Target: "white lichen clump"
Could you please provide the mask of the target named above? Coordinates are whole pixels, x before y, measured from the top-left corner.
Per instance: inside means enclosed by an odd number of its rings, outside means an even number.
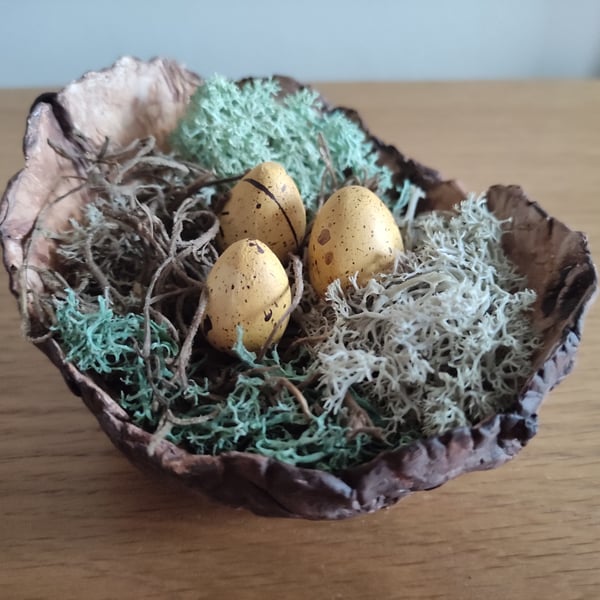
[[[535,299],[535,292],[524,288],[524,279],[516,273],[501,247],[502,223],[488,211],[484,198],[471,197],[460,204],[456,214],[435,212],[423,214],[406,224],[406,237],[411,240],[411,250],[400,256],[393,272],[360,288],[355,284],[343,292],[338,282],[331,284],[327,293],[328,309],[306,302],[296,316],[306,334],[320,340],[312,348],[316,371],[323,394],[323,409],[337,414],[349,393],[371,406],[386,437],[415,430],[425,435],[436,435],[458,426],[469,425],[508,407],[530,369],[532,352],[537,343],[531,327],[528,311]]]

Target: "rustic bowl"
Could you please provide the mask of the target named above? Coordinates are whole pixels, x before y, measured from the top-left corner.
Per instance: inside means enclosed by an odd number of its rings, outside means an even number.
[[[248,453],[230,452],[215,456],[193,455],[164,440],[151,455],[147,450],[152,435],[133,424],[124,410],[88,376],[65,361],[63,352],[52,337],[37,344],[58,368],[73,392],[81,397],[113,443],[137,466],[160,474],[232,506],[245,507],[261,515],[326,519],[339,519],[387,507],[412,492],[434,488],[465,472],[494,468],[513,458],[537,431],[537,410],[544,396],[571,370],[580,339],[583,315],[598,285],[586,238],[548,215],[517,186],[495,186],[487,191],[488,206],[500,219],[513,218],[504,240],[505,251],[538,295],[532,316],[534,328],[543,341],[528,378],[507,413],[498,414],[470,428],[460,428],[382,454],[363,465],[334,474],[291,466],[270,458]],[[44,286],[33,269],[21,276],[25,249],[40,210],[45,209],[48,225],[60,229],[89,197],[83,191],[49,207],[48,202],[73,186],[64,176],[80,174],[82,166],[57,155],[48,145],[48,140],[68,148],[83,143],[79,133],[97,150],[107,137],[115,144],[124,146],[136,138],[153,135],[162,147],[201,78],[173,62],[161,58],[146,62],[124,57],[108,70],[89,73],[60,92],[42,94],[31,107],[24,142],[25,167],[11,179],[0,205],[0,233],[12,292],[19,297],[21,286],[27,285],[33,295]],[[394,171],[396,182],[408,178],[427,192],[418,210],[449,208],[464,195],[453,181],[443,181],[437,172],[405,157],[395,148],[368,134],[382,161]],[[31,267],[48,265],[53,260],[53,242],[40,237],[31,247]],[[301,84],[282,76],[283,94],[297,89]],[[353,110],[341,109],[363,126],[358,115]]]

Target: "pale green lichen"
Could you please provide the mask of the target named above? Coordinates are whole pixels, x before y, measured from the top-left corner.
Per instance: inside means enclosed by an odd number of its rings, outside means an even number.
[[[213,170],[218,176],[225,177],[239,174],[264,161],[276,161],[283,165],[297,184],[309,211],[314,211],[325,180],[325,194],[333,192],[335,183],[327,175],[320,142],[321,135],[327,147],[338,183],[344,182],[350,172],[363,180],[377,178],[378,194],[391,202],[397,194],[393,188],[391,172],[387,167],[378,165],[375,150],[358,124],[352,121],[341,111],[323,111],[316,92],[305,88],[279,99],[280,85],[275,79],[254,80],[242,86],[222,77],[216,76],[205,81],[192,96],[187,112],[179,123],[171,138],[174,149],[184,157]]]
[[[537,344],[527,313],[535,298],[534,292],[525,288],[523,279],[514,270],[501,248],[502,224],[487,210],[484,198],[471,197],[460,205],[455,216],[433,212],[418,217],[411,225],[413,245],[411,251],[400,257],[393,272],[371,281],[364,287],[354,286],[344,292],[336,281],[328,289],[327,302],[320,305],[308,298],[297,315],[307,335],[325,337],[313,349],[325,410],[335,412],[341,408],[348,390],[355,389],[368,400],[384,421],[389,439],[416,426],[423,435],[436,435],[458,426],[465,426],[508,408],[529,371],[532,352]]]

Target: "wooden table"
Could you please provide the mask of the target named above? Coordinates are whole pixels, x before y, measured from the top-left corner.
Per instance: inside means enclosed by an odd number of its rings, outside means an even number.
[[[411,496],[392,509],[343,522],[272,521],[163,488],[134,469],[111,445],[80,401],[70,394],[59,375],[41,353],[21,340],[15,300],[6,292],[7,278],[3,271],[0,282],[0,598],[102,599],[127,598],[428,599],[517,599],[530,597],[567,600],[600,598],[600,400],[599,396],[600,302],[590,309],[575,372],[548,398],[541,412],[540,433],[515,461],[498,470],[467,475],[432,492]],[[468,189],[479,191],[493,183],[520,183],[545,209],[574,228],[587,231],[594,251],[600,251],[600,82],[515,83],[327,84],[318,86],[331,100],[359,109],[374,132],[416,158],[462,181]],[[27,108],[40,90],[0,91],[0,180],[4,181],[22,166],[20,148]]]

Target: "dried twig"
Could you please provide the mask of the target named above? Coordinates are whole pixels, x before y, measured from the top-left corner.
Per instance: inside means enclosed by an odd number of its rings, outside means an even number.
[[[195,313],[176,361],[176,371],[181,383],[184,388],[188,386],[188,380],[187,373],[192,352],[193,343],[204,316],[207,304],[207,295],[205,289],[203,289],[199,299]]]
[[[326,167],[321,182],[321,190],[320,190],[318,207],[320,208],[327,195],[326,189],[338,189],[338,180],[335,168],[331,156],[328,145],[323,135],[319,132],[318,137],[319,151]],[[331,181],[331,185],[327,185],[327,177],[328,175]]]
[[[287,377],[275,377],[268,380],[268,383],[277,389],[287,389],[292,395],[298,403],[303,413],[307,419],[311,420],[315,418],[311,412],[305,397],[298,387],[291,382]]]
[[[360,433],[366,433],[375,439],[382,441],[384,440],[383,432],[381,428],[375,426],[368,414],[363,408],[358,405],[351,392],[347,391],[344,397],[344,403],[347,407],[349,412],[349,429],[348,438],[353,439]]]
[[[303,266],[302,262],[298,256],[290,254],[292,262],[294,278],[294,284],[295,288],[293,297],[289,307],[275,324],[270,334],[257,355],[257,358],[260,362],[264,357],[266,352],[271,345],[278,331],[297,307],[300,303],[304,291],[303,274]]]

